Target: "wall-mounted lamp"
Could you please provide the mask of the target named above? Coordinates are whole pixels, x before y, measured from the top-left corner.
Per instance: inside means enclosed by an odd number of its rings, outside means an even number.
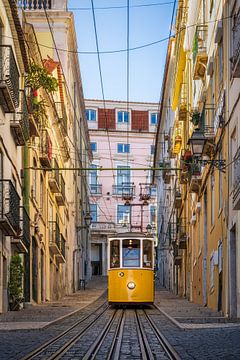
[[[207,142],[207,138],[204,135],[203,131],[200,129],[196,129],[192,134],[191,138],[188,141],[188,145],[190,145],[192,152],[192,153],[195,158],[195,162],[203,166],[205,166],[209,164],[215,167],[220,171],[225,172],[226,161],[221,159],[222,160],[210,159],[206,160],[200,159],[202,156],[204,147]]]
[[[89,228],[91,224],[92,218],[89,212],[86,212],[85,217],[84,215],[84,219],[85,225],[81,226],[77,226],[77,231],[81,230],[82,229],[87,229]]]

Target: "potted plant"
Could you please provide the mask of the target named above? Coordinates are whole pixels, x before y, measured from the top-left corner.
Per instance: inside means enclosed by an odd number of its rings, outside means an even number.
[[[24,270],[23,269],[21,257],[18,255],[14,255],[11,257],[10,268],[10,275],[8,287],[9,291],[9,304],[10,310],[19,310],[23,301],[23,289],[22,282]]]

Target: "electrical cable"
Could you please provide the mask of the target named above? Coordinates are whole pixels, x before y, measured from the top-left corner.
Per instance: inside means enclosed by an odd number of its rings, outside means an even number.
[[[138,8],[145,7],[160,6],[169,5],[173,4],[173,1],[169,1],[167,2],[151,3],[147,4],[131,5],[130,8]],[[120,5],[118,6],[98,7],[95,7],[95,10],[105,10],[120,9],[124,9],[128,6],[120,6]],[[87,7],[80,8],[82,7],[71,7],[67,9],[70,11],[88,11],[92,9]]]

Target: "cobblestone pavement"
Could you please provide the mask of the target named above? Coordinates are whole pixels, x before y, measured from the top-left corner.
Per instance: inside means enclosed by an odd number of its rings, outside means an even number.
[[[156,304],[161,310],[158,314],[152,309],[152,319],[153,319],[170,343],[184,360],[195,359],[211,360],[212,359],[240,359],[240,322],[232,322],[225,318],[219,313],[189,302],[185,299],[179,298],[163,289],[156,290]],[[18,359],[66,329],[74,320],[76,315],[76,311],[81,314],[86,314],[92,311],[93,301],[103,303],[106,299],[104,292],[107,286],[106,278],[97,277],[87,285],[86,291],[82,290],[57,302],[33,306],[18,312],[10,312],[6,314],[0,315],[0,360]],[[133,328],[133,324],[126,322],[124,332],[124,341],[123,348],[126,354],[122,354],[124,359],[131,359],[133,353],[135,358],[139,358],[139,349],[134,347],[133,343],[127,338],[130,333],[132,340],[136,334]],[[35,323],[35,329],[32,327]],[[147,312],[151,312],[150,308]]]

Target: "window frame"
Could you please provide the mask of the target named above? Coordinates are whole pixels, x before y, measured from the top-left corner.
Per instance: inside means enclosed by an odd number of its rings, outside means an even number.
[[[98,221],[98,217],[97,204],[95,203],[90,203],[90,215],[92,219],[92,222],[97,222]],[[96,206],[94,213],[91,208],[93,207],[91,206]],[[94,220],[93,213],[96,214],[96,221]]]
[[[151,112],[150,115],[150,125],[153,126],[157,126],[159,119],[159,113],[157,112]],[[155,118],[154,123],[152,120],[154,115]]]
[[[130,144],[128,143],[117,143],[117,153],[122,154],[129,154],[130,152]],[[120,151],[121,150],[123,151]]]
[[[93,153],[97,152],[97,142],[90,142],[91,150]],[[93,145],[95,145],[95,149],[93,149]]]
[[[130,111],[122,110],[117,110],[117,124],[130,124]],[[119,117],[120,113],[122,116],[121,115],[122,119],[121,121]],[[125,118],[125,114],[127,114],[127,121]]]
[[[90,109],[86,109],[86,117],[87,121],[92,122],[96,122],[97,120],[97,110],[92,108],[88,108]],[[91,115],[91,113],[95,114],[95,118],[94,119],[90,118],[87,116],[87,112],[90,112]]]

